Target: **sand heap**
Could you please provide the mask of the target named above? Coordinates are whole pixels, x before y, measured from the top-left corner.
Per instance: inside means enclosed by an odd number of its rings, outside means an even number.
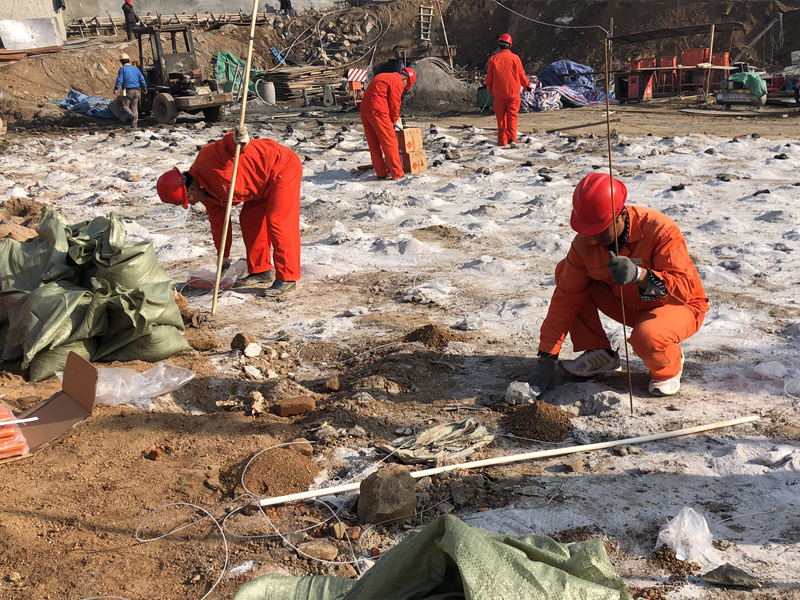
[[[471,111],[475,109],[476,86],[463,82],[447,72],[434,61],[422,59],[410,65],[417,71],[417,81],[412,91],[404,101],[404,108],[420,112],[441,113],[451,111]]]

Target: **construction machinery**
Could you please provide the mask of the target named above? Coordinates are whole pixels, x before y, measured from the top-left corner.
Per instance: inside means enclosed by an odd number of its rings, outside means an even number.
[[[716,103],[722,105],[727,111],[735,105],[742,105],[748,107],[752,110],[758,110],[765,105],[767,97],[767,85],[758,74],[750,72],[733,73],[726,79],[720,82],[719,89],[716,94]]]
[[[140,113],[145,114],[152,113],[158,123],[173,124],[181,111],[191,114],[202,113],[207,121],[219,121],[224,115],[225,107],[233,102],[233,94],[219,90],[217,82],[212,79],[204,79],[202,70],[198,67],[191,29],[186,25],[144,26],[133,30],[138,42],[139,64],[148,85],[140,105]],[[150,52],[145,52],[148,45]]]

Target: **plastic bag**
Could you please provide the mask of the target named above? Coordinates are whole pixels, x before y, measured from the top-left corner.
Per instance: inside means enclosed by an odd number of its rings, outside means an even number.
[[[195,373],[187,369],[162,362],[144,373],[138,373],[131,369],[112,367],[99,369],[96,393],[96,402],[113,406],[123,404],[128,404],[144,410],[151,410],[153,406],[152,399],[175,390],[181,387],[194,378]]]
[[[505,402],[512,406],[523,404],[532,404],[540,394],[539,388],[531,388],[530,383],[515,381],[508,385],[505,394]]]
[[[243,277],[247,273],[246,262],[240,259],[228,267],[224,273],[220,282],[220,290],[226,290],[231,289],[239,278]],[[189,288],[201,290],[213,290],[216,277],[216,273],[209,270],[201,270],[190,274],[186,284]]]
[[[3,425],[3,421],[10,421],[16,418],[10,408],[4,404],[0,404],[0,459],[11,458],[26,455],[29,451],[29,447],[19,425]]]
[[[689,507],[685,507],[659,532],[656,544],[656,548],[666,545],[673,550],[679,560],[694,561],[703,558],[709,559],[714,553],[712,545],[712,535],[704,517]]]

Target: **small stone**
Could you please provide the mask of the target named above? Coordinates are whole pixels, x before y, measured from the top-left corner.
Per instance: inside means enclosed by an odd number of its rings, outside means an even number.
[[[683,184],[678,184],[670,186],[671,191],[681,191],[685,189],[685,185]]]
[[[438,505],[437,510],[440,514],[448,514],[452,513],[455,509],[454,505],[448,502],[444,502]]]
[[[304,438],[295,438],[292,442],[293,444],[289,447],[293,450],[304,455],[309,456],[313,456],[313,446],[310,441]]]
[[[362,528],[358,526],[354,526],[347,529],[347,533],[348,537],[352,540],[356,540],[360,539],[362,532]]]
[[[336,522],[331,528],[331,532],[336,539],[343,539],[347,532],[347,526],[340,522]]]
[[[399,468],[384,468],[368,476],[360,485],[360,493],[358,501],[358,518],[363,523],[404,523],[415,515],[417,502],[414,479],[406,470]]]
[[[774,158],[780,160],[785,160],[789,158],[789,156],[785,153],[780,153],[776,155],[775,154]]]
[[[723,587],[739,587],[749,589],[754,589],[761,588],[762,584],[753,576],[739,568],[734,566],[729,563],[726,563],[721,566],[703,575],[702,579],[709,583]]]
[[[254,342],[254,338],[248,333],[241,332],[236,334],[233,338],[231,342],[231,349],[243,349],[249,344]]]
[[[357,316],[368,313],[369,309],[363,306],[357,306],[346,309],[342,314],[346,317],[352,317]]]
[[[722,173],[717,175],[716,178],[720,181],[726,182],[730,182],[731,180],[731,176],[727,174]]]
[[[449,160],[456,160],[461,158],[461,155],[459,151],[455,149],[450,149],[448,148],[445,152],[444,154],[446,159]]]
[[[251,342],[246,345],[243,350],[244,355],[249,358],[253,358],[259,356],[262,352],[262,348],[259,344]]]
[[[353,395],[352,400],[355,402],[362,404],[366,404],[371,403],[375,401],[375,399],[372,395],[367,392],[361,391]]]
[[[365,437],[367,434],[366,430],[360,426],[355,426],[347,431],[348,435],[355,437]]]
[[[396,429],[395,429],[394,433],[398,435],[402,435],[406,436],[410,435],[414,432],[411,428],[407,427],[400,427]]]
[[[195,130],[200,130],[206,127],[206,122],[204,121],[200,121],[196,123],[193,126]]]
[[[260,379],[262,376],[262,371],[256,367],[250,365],[246,365],[243,369],[244,373],[249,377],[256,379]]]
[[[308,542],[302,543],[297,546],[298,550],[304,554],[317,559],[330,561],[335,560],[339,552],[338,548],[329,542],[322,540],[313,540]]]
[[[9,582],[15,583],[20,582],[22,578],[20,573],[16,572],[11,572],[6,576],[6,580]]]
[[[295,396],[290,398],[286,398],[278,401],[275,405],[275,412],[280,416],[285,417],[299,415],[307,413],[316,410],[316,400],[310,396]]]
[[[339,377],[335,375],[326,380],[325,385],[326,389],[330,391],[338,391],[341,389],[341,385]]]
[[[613,449],[613,453],[617,455],[618,456],[625,456],[629,454],[629,447],[627,446],[618,446]]]
[[[142,456],[147,459],[153,461],[157,460],[160,456],[160,452],[157,448],[153,448],[150,450],[142,453]]]
[[[206,478],[204,482],[205,486],[214,491],[217,491],[221,489],[221,483],[219,479],[219,473],[218,469],[214,469],[206,473]]]
[[[344,563],[337,566],[337,576],[345,578],[354,578],[358,577],[358,573],[352,565],[347,563]]]
[[[275,379],[279,377],[279,375],[276,371],[272,369],[268,369],[266,374],[267,378],[268,379]]]
[[[456,481],[450,486],[451,498],[456,506],[463,506],[475,500],[476,493],[477,491],[475,487],[464,481]]]
[[[565,464],[567,471],[574,473],[579,472],[583,470],[585,466],[585,461],[581,459],[571,462]]]
[[[269,410],[267,402],[261,392],[255,390],[250,393],[251,402],[248,414],[252,416],[259,416],[267,414]]]
[[[314,433],[316,440],[323,442],[328,442],[337,439],[339,436],[337,429],[326,423],[322,424]]]

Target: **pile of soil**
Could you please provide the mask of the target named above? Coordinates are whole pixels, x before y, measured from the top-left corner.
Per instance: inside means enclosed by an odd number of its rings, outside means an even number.
[[[467,338],[463,335],[443,328],[433,324],[429,324],[419,328],[409,333],[404,337],[404,341],[409,342],[419,342],[429,347],[440,348],[446,347],[452,341],[466,341]]]
[[[404,101],[404,107],[412,111],[435,113],[449,111],[470,111],[475,109],[476,86],[468,84],[449,74],[437,64],[423,59],[412,64],[417,74],[417,79],[410,97]]]
[[[42,211],[45,207],[45,205],[34,200],[23,198],[12,198],[5,201],[0,208],[0,224],[5,225],[16,225],[24,228],[35,229],[40,224]]]
[[[674,576],[684,578],[699,572],[700,568],[696,562],[687,561],[678,559],[674,551],[665,546],[663,546],[655,551],[651,558],[652,563],[658,568],[663,570]]]
[[[503,417],[501,424],[507,432],[524,438],[549,442],[559,442],[565,440],[572,428],[570,420],[574,415],[542,401],[538,401],[532,404],[523,406]]]
[[[275,448],[259,456],[250,466],[245,475],[244,482],[249,490],[263,496],[276,496],[299,492],[308,490],[310,486],[322,468],[310,458],[290,448]]]

